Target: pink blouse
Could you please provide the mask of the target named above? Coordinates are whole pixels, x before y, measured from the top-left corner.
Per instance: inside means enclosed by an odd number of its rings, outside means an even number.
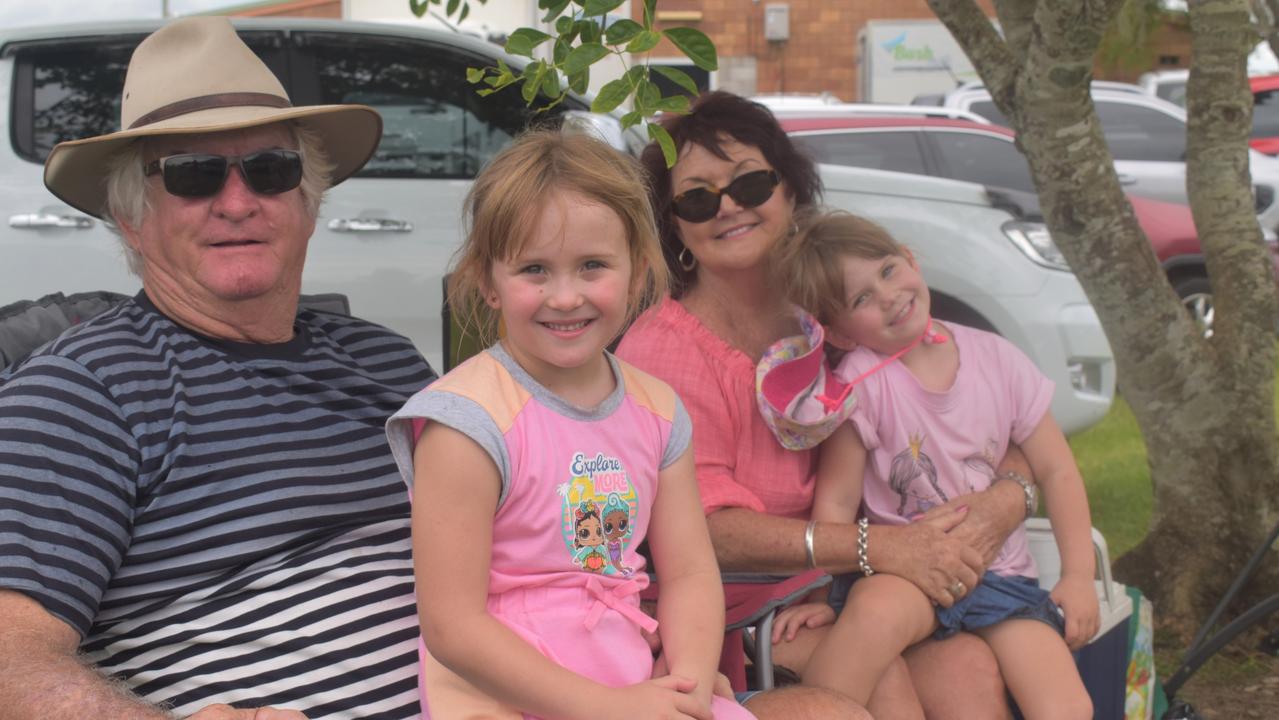
[[[754,361],[713,333],[679,303],[669,297],[639,317],[625,335],[616,353],[620,358],[670,384],[680,396],[692,420],[696,474],[705,514],[726,507],[741,507],[778,516],[807,517],[812,510],[816,453],[809,451],[788,451],[778,443],[756,408]]]

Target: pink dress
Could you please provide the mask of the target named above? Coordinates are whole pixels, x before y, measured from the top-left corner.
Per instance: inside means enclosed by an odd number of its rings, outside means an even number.
[[[644,558],[636,551],[645,536],[661,470],[682,456],[690,442],[691,424],[677,396],[664,383],[613,359],[617,390],[597,408],[586,410],[572,406],[540,386],[498,345],[471,359],[415,396],[387,424],[393,455],[411,488],[413,482],[412,453],[415,419],[444,423],[474,439],[493,458],[503,484],[494,517],[488,611],[554,662],[596,681],[616,688],[649,680],[654,658],[639,629],[656,630],[656,621],[639,610],[639,592],[648,585]],[[529,717],[493,701],[423,652],[422,680],[423,717]],[[716,718],[750,718],[750,714],[733,702],[716,703]]]
[[[694,440],[697,479],[705,513],[727,507],[741,507],[778,516],[807,518],[811,512],[815,480],[815,452],[786,450],[778,442],[757,409],[754,361],[709,330],[679,303],[669,297],[636,320],[621,341],[617,356],[670,384],[681,397],[696,430]]]

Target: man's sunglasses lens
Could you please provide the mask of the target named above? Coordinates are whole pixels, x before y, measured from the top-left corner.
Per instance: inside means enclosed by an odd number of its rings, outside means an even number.
[[[167,157],[153,163],[152,167],[158,165],[162,172],[166,190],[173,195],[192,198],[207,197],[218,193],[224,185],[231,163],[237,164],[246,183],[255,193],[268,195],[279,194],[298,187],[303,172],[299,152],[288,150],[270,150],[251,154],[240,158],[200,154],[188,154]]]
[[[722,195],[727,195],[742,208],[755,208],[768,200],[779,183],[779,178],[776,172],[771,170],[760,170],[744,174],[735,179],[724,188],[718,191],[708,188],[696,188],[676,196],[673,201],[673,211],[676,216],[688,222],[699,223],[712,219],[718,212],[721,203]]]

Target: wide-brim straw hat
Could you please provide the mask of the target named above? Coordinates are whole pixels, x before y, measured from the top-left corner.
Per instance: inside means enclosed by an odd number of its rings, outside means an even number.
[[[145,38],[131,56],[123,91],[119,132],[57,144],[46,160],[44,182],[53,194],[75,208],[101,219],[106,213],[106,178],[111,156],[128,143],[142,137],[175,134],[212,133],[243,129],[292,120],[316,133],[333,167],[331,182],[334,186],[359,170],[372,155],[381,137],[382,119],[372,107],[352,104],[293,107],[280,81],[238,36],[226,17],[196,17],[174,21]]]

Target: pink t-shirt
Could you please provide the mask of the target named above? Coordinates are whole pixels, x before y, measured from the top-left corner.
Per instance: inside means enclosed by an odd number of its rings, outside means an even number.
[[[740,507],[785,517],[809,517],[814,491],[814,452],[785,450],[777,441],[757,410],[755,388],[755,362],[712,332],[679,303],[669,297],[636,320],[623,338],[616,355],[669,384],[679,394],[692,420],[696,474],[704,511],[708,514],[724,507]]]
[[[909,517],[953,498],[986,489],[993,481],[996,466],[1011,443],[1023,443],[1048,412],[1054,386],[1017,347],[995,334],[947,322],[961,359],[953,386],[943,393],[926,390],[904,364],[894,361],[856,386],[858,404],[851,417],[869,453],[863,491],[863,508],[872,523],[906,525]],[[1023,525],[1011,535],[989,570],[1001,575],[1036,576]],[[863,347],[844,356],[834,374],[847,383],[882,361],[884,356]]]

